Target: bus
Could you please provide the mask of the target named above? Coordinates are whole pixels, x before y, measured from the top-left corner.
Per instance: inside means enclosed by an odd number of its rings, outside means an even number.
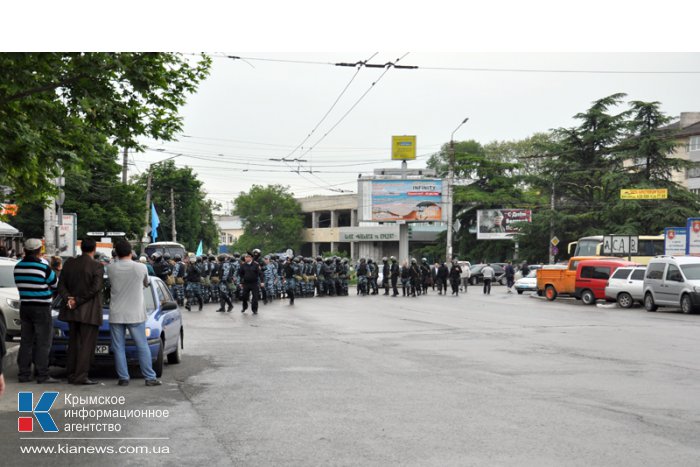
[[[146,245],[145,252],[149,258],[153,253],[158,252],[164,255],[168,253],[172,259],[176,254],[183,258],[187,255],[186,249],[182,244],[174,242],[156,242]]]
[[[630,255],[631,260],[637,263],[645,265],[654,257],[658,255],[663,255],[665,250],[665,240],[664,235],[640,235],[638,245],[638,253]],[[580,238],[577,242],[572,242],[568,244],[568,253],[572,256],[611,256],[602,254],[604,235],[597,235],[595,236],[589,236]]]

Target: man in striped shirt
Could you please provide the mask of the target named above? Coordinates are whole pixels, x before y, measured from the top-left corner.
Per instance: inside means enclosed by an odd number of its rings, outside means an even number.
[[[32,380],[31,364],[33,360],[37,383],[51,383],[59,381],[50,377],[48,371],[49,367],[48,360],[53,334],[53,323],[50,310],[53,292],[57,287],[58,277],[48,264],[39,257],[42,244],[39,239],[28,239],[25,243],[25,257],[14,266],[14,278],[20,297],[21,336],[17,362],[19,369],[18,378],[20,382],[27,382]]]

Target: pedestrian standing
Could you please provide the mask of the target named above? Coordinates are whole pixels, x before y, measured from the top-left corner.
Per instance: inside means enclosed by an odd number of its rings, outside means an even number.
[[[442,262],[438,269],[437,275],[438,287],[439,294],[445,293],[446,295],[447,289],[447,285],[449,278],[449,270],[447,267],[445,262]]]
[[[461,280],[462,269],[456,260],[453,260],[451,268],[449,274],[452,291],[452,295],[457,295],[458,297],[459,291],[459,287]]]
[[[382,258],[383,263],[382,270],[383,274],[382,285],[385,291],[383,295],[389,295],[390,285],[390,266],[386,257]]]
[[[115,247],[118,259],[107,267],[107,273],[110,284],[110,330],[116,370],[119,378],[118,385],[123,386],[129,385],[129,373],[127,364],[125,348],[126,340],[125,334],[127,329],[137,348],[140,368],[144,378],[146,386],[155,386],[163,384],[158,379],[152,367],[152,355],[146,339],[146,324],[147,319],[143,289],[149,287],[149,278],[147,268],[142,264],[131,259],[131,245],[126,240],[119,240]]]
[[[515,281],[514,276],[515,278],[515,271],[511,261],[508,261],[506,266],[505,269],[505,273],[507,285],[507,293],[512,293],[512,288],[514,285]]]
[[[185,308],[189,311],[191,311],[191,303],[195,298],[197,301],[199,306],[198,310],[201,311],[203,308],[203,299],[201,291],[201,285],[203,269],[202,259],[201,257],[197,257],[194,263],[190,261],[186,270],[186,296],[187,298]]]
[[[53,383],[59,381],[49,377],[49,353],[52,341],[53,332],[53,322],[50,310],[53,292],[57,288],[58,278],[45,260],[40,259],[41,239],[29,238],[25,243],[25,257],[14,266],[14,280],[19,293],[20,303],[21,336],[17,360],[18,366],[18,378],[20,382],[29,382],[32,378],[31,366],[33,361],[37,383]]]
[[[6,331],[5,320],[0,318],[0,398],[4,394],[5,388],[5,383],[3,369],[3,360],[6,353],[6,348],[5,341]]]
[[[467,293],[469,283],[471,275],[471,270],[468,262],[463,268],[461,276],[462,285],[464,293]]]
[[[392,264],[390,269],[391,279],[391,284],[393,292],[392,296],[395,297],[399,295],[397,287],[397,283],[400,275],[400,269],[398,265],[397,260],[393,255],[390,259]]]
[[[488,263],[482,270],[484,284],[483,287],[483,293],[490,295],[491,287],[491,283],[495,276],[495,272],[493,268]]]
[[[240,267],[239,272],[239,276],[241,280],[242,288],[242,300],[243,304],[241,312],[244,314],[248,307],[249,296],[252,295],[251,302],[251,309],[253,314],[257,314],[258,310],[258,300],[260,293],[260,287],[264,288],[263,275],[259,264],[253,261],[253,256],[249,253],[245,253],[244,262]]]
[[[63,261],[61,257],[59,256],[52,256],[50,260],[50,264],[51,268],[56,274],[60,280],[61,271],[63,266]]]
[[[96,384],[96,381],[90,379],[88,374],[93,358],[100,326],[103,320],[102,303],[102,296],[104,269],[103,265],[94,259],[96,244],[95,239],[87,238],[81,242],[81,256],[67,260],[60,278],[57,290],[64,300],[65,305],[59,312],[58,319],[69,323],[69,337],[66,367],[68,383],[87,385]]]

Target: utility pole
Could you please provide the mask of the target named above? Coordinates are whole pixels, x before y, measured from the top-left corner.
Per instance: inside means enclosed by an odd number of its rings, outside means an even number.
[[[172,230],[172,240],[173,242],[177,242],[176,220],[175,213],[174,189],[171,186],[170,192],[171,208]]]
[[[551,239],[555,238],[554,237],[554,223],[555,201],[555,182],[552,183],[552,188],[550,204],[551,209],[550,224],[550,228],[548,244],[549,254],[549,264],[554,264],[555,258],[552,249]]]
[[[447,185],[447,199],[448,199],[446,208],[447,212],[447,229],[446,252],[445,262],[452,262],[453,250],[453,195],[454,173],[455,156],[454,137],[455,132],[465,123],[469,120],[469,116],[463,120],[451,134],[449,152],[449,167]]]
[[[144,234],[142,238],[141,247],[141,254],[144,254],[146,245],[149,239],[148,237],[150,228],[149,221],[151,201],[152,170],[152,163],[148,170],[147,186],[146,201],[146,209],[144,229]]]
[[[122,178],[122,182],[125,186],[127,184],[128,168],[128,148],[124,146],[123,153],[123,157]]]

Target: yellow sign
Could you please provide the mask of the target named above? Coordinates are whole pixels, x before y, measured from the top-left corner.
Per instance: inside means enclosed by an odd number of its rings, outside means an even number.
[[[668,189],[620,189],[620,199],[668,199]]]
[[[392,160],[416,160],[416,136],[392,136]]]

